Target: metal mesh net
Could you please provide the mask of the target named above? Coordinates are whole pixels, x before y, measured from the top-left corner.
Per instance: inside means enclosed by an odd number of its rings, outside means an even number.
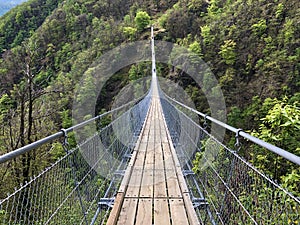
[[[208,133],[205,129],[198,125],[197,119],[192,120],[191,118],[197,118],[196,114],[190,111],[184,113],[166,99],[162,98],[162,104],[165,116],[168,126],[185,178],[190,190],[190,196],[198,216],[199,220],[203,224],[300,224],[300,202],[299,197],[288,192],[242,157],[234,150],[227,147]]]
[[[91,224],[95,223],[100,224],[105,223],[110,210],[119,184],[122,178],[122,172],[126,167],[137,138],[140,132],[148,110],[150,101],[149,97],[146,97],[107,125],[103,125],[101,118],[97,125],[101,126],[96,133],[75,148],[71,150],[64,146],[67,152],[66,155],[29,181],[0,201],[0,224],[6,225],[11,224]],[[107,114],[107,116],[114,117]]]

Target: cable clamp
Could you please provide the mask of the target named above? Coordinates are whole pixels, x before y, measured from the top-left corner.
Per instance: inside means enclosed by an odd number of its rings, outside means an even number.
[[[62,144],[65,151],[68,152],[68,148],[67,148],[69,145],[68,141],[68,137],[67,130],[65,129],[61,129],[62,134],[63,132],[64,139]]]
[[[235,145],[236,151],[236,152],[240,150],[241,146],[239,138],[240,136],[240,132],[244,130],[240,129],[237,129],[235,137],[236,141],[234,147]]]
[[[205,113],[204,119],[203,128],[206,130],[208,126],[207,119],[208,115],[206,114]]]

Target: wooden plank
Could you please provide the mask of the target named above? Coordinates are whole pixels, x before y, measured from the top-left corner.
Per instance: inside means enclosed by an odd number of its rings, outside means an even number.
[[[170,225],[170,216],[168,204],[168,200],[166,199],[154,199],[154,225]]]
[[[161,144],[161,138],[160,133],[160,129],[159,127],[156,131],[156,132],[155,136],[156,134],[155,138],[156,137],[155,141],[158,145],[158,143]]]
[[[124,175],[123,179],[119,188],[119,192],[125,192],[130,179],[130,178],[132,171],[133,165],[134,165],[137,153],[137,151],[134,151],[128,165]]]
[[[124,224],[129,225],[134,224],[136,211],[138,200],[134,198],[125,198],[123,202],[123,205],[121,210],[120,213],[119,217],[118,222],[117,224],[124,225]]]
[[[155,111],[154,114],[154,120],[158,119],[160,115],[158,113],[157,107],[159,106],[157,106]]]
[[[181,166],[178,158],[177,155],[175,148],[174,148],[172,143],[171,142],[171,138],[170,141],[169,145],[172,156],[174,163],[175,167],[180,168],[181,170]]]
[[[178,179],[178,180],[180,187],[182,193],[186,193],[190,191],[188,189],[186,183],[183,176],[181,168],[180,163],[177,156],[176,151],[172,143],[168,130],[166,130],[169,141],[169,145],[170,151],[172,155],[172,156]]]
[[[164,167],[163,154],[162,147],[160,142],[156,142],[154,152],[155,152],[154,161],[155,166],[154,167],[154,197],[167,197],[166,184]],[[156,134],[160,136],[160,132]]]
[[[136,225],[152,225],[152,199],[139,199],[138,206],[138,208],[136,218]]]
[[[121,207],[123,203],[124,195],[124,193],[118,193],[115,199],[113,208],[110,213],[108,220],[106,224],[109,225],[114,225],[116,224],[120,213]]]
[[[166,143],[168,143],[167,132],[166,134],[165,127],[161,129],[161,142]]]
[[[138,152],[145,152],[147,150],[147,146],[148,146],[147,142],[143,142],[142,144],[141,142],[137,151]]]
[[[154,143],[155,142],[155,138],[154,135],[151,134],[151,129],[150,131],[147,142],[150,143]]]
[[[165,174],[164,170],[155,169],[154,172],[154,197],[167,197],[166,185]]]
[[[155,165],[155,169],[164,169],[163,153],[161,143],[155,143],[155,147],[154,151],[155,157],[154,155]]]
[[[162,152],[157,153],[156,151],[155,156],[155,170],[164,170],[164,163],[163,159]]]
[[[166,172],[166,176],[168,192],[168,196],[172,198],[173,197],[182,197],[182,195],[178,180],[176,173],[175,168],[171,169],[167,169]]]
[[[162,147],[164,156],[165,168],[168,169],[174,169],[175,167],[173,160],[173,156],[170,150],[170,147],[168,143],[162,143]]]
[[[145,155],[146,155],[145,151],[138,151],[137,154],[136,161],[135,159],[134,167],[143,167],[145,159]]]
[[[182,172],[180,168],[176,167],[178,180],[181,190],[182,194],[190,192],[189,191],[189,189],[188,188]]]
[[[145,162],[144,167],[144,171],[142,179],[140,194],[140,197],[153,197],[153,193],[154,187],[153,188],[154,176],[154,170],[153,172],[154,166],[154,150],[152,149],[148,149],[147,147]]]
[[[126,197],[137,197],[139,196],[139,192],[140,188],[142,175],[143,171],[142,168],[139,168],[139,169],[135,167],[135,169],[133,169],[129,183],[125,194]]]
[[[183,199],[170,199],[169,202],[170,206],[170,210],[171,214],[172,225],[185,225],[189,224],[188,218],[185,210],[184,203]]]
[[[129,162],[122,181],[119,190],[119,192],[125,192],[127,186],[129,182],[132,171],[133,166],[135,163],[137,155],[137,149],[141,149],[146,148],[147,144],[147,143],[143,145],[142,140],[141,140],[143,135],[145,134],[145,130],[146,122],[143,124],[143,128],[140,136],[137,141],[135,148],[135,149],[132,154],[131,158]],[[147,120],[149,116],[149,113],[146,118]]]
[[[196,225],[200,224],[199,219],[198,221],[198,217],[194,208],[191,200],[189,194],[187,194],[187,193],[183,195],[184,203],[185,203],[185,207],[188,217],[189,223],[192,225]]]
[[[151,110],[150,108],[150,112],[149,112],[147,120],[145,120],[145,124],[144,131],[149,131],[150,129],[151,124],[149,122],[151,118]]]
[[[147,144],[148,142],[148,135],[149,131],[147,131],[147,135],[143,135],[140,142],[143,143]]]
[[[140,194],[139,196],[142,197],[148,197],[152,198],[153,196],[154,188],[153,184],[154,180],[154,174],[153,170],[148,170],[144,171],[141,185]]]
[[[158,116],[158,118],[155,118],[154,122],[155,126],[155,129],[156,131],[161,129],[161,124],[162,120],[161,122],[161,117]]]
[[[165,163],[166,177],[168,192],[169,197],[182,197],[181,190],[179,185],[178,178],[176,173],[176,169],[174,164],[172,155],[169,144],[168,143],[164,143],[162,144],[163,150]]]
[[[144,168],[147,169],[153,169],[154,165],[154,145],[149,145],[147,149],[146,154]]]

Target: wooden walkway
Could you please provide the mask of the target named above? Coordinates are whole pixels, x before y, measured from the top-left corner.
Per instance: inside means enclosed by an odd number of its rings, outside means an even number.
[[[159,99],[156,94],[152,99],[151,105],[143,129],[136,146],[115,200],[114,205],[109,217],[107,224],[141,224],[145,225],[160,224],[166,225],[173,224],[199,224],[196,214],[189,196],[188,189],[182,173],[180,165],[174,148],[163,116],[161,104]]]

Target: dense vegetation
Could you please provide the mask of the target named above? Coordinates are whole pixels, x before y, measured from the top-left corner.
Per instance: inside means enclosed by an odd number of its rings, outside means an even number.
[[[155,24],[157,39],[174,42],[201,56],[210,67],[219,81],[226,99],[229,124],[249,130],[259,137],[299,155],[300,127],[299,111],[300,89],[300,25],[300,4],[298,0],[267,0],[263,1],[217,0],[157,0],[153,1],[139,0],[118,0],[114,1],[94,0],[30,0],[0,18],[0,145],[1,154],[23,146],[57,131],[62,127],[71,126],[71,107],[74,89],[84,72],[88,70],[90,64],[104,53],[122,43],[147,38],[149,31],[144,29],[151,22]],[[1,180],[0,193],[4,193],[13,186],[26,180],[46,165],[61,155],[61,148],[52,145],[51,150],[45,149],[41,151],[29,153],[7,165],[7,168],[0,167]],[[113,98],[127,82],[147,75],[148,67],[143,63],[121,71],[108,82],[106,90],[100,98],[98,109],[109,108]],[[166,66],[160,65],[161,74],[181,84],[192,97],[200,111],[209,112],[205,98],[184,72],[172,70]],[[258,149],[252,152],[244,153],[253,163],[274,175],[274,166],[278,166],[276,156],[269,157]],[[275,171],[276,179],[293,187],[300,179],[299,167],[286,170],[282,166],[279,171]],[[8,180],[11,174],[16,180]]]

